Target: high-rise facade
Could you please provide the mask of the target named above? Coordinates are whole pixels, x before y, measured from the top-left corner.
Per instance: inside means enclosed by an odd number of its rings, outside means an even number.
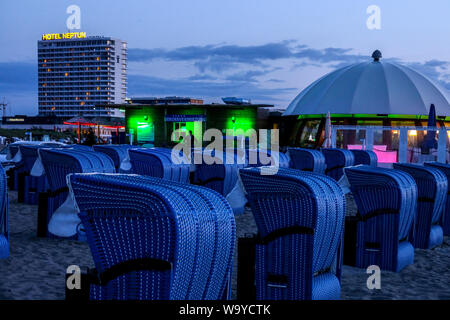
[[[38,98],[39,116],[54,116],[68,118],[76,116],[95,117],[109,117],[122,116],[118,110],[107,106],[109,104],[119,104],[125,102],[127,87],[127,45],[125,41],[108,37],[87,37],[85,33],[52,34],[45,34],[38,43]]]

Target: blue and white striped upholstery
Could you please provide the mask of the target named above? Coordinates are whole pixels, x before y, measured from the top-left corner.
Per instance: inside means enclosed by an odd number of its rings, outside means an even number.
[[[113,161],[109,157],[104,154],[92,151],[69,148],[51,149],[44,149],[39,149],[39,155],[41,160],[48,180],[49,188],[49,192],[48,199],[42,200],[46,203],[39,203],[39,207],[43,207],[47,207],[44,213],[38,208],[39,214],[46,214],[47,226],[53,214],[62,204],[66,199],[68,195],[68,191],[66,177],[69,173],[89,173],[93,172],[106,173],[114,173],[115,169]]]
[[[179,182],[188,183],[189,179],[190,165],[186,158],[180,156],[176,160],[172,161],[171,149],[163,148],[142,148],[140,149],[129,149],[128,154],[129,152],[130,161],[132,165],[132,172],[137,174],[160,178]]]
[[[116,170],[116,172],[119,172],[120,164],[121,166],[122,161],[128,157],[128,149],[132,148],[134,146],[130,145],[94,145],[93,147],[94,151],[99,152],[101,152],[107,155],[113,160]]]
[[[326,168],[325,157],[320,151],[311,149],[301,148],[289,148],[288,151],[291,161],[292,168],[305,171],[310,171],[324,174]]]
[[[447,177],[448,187],[447,195],[447,199],[444,211],[442,215],[441,221],[441,225],[443,229],[444,235],[449,236],[450,236],[450,164],[446,164],[437,162],[428,162],[423,165],[428,166],[441,170],[440,171]]]
[[[404,172],[390,169],[376,168],[365,165],[344,169],[348,180],[351,186],[351,190],[358,208],[358,219],[356,241],[356,267],[365,268],[371,265],[378,265],[381,269],[397,272],[414,262],[414,249],[409,240],[409,236],[414,227],[414,221],[417,209],[417,185],[411,176]]]
[[[345,199],[343,191],[335,181],[323,175],[286,168],[279,168],[277,173],[272,175],[262,174],[262,168],[240,169],[240,175],[245,187],[258,229],[260,240],[256,247],[255,279],[257,299],[283,300],[317,299],[340,299],[340,272],[341,262],[339,250],[343,236],[345,213]],[[264,170],[267,174],[271,169],[265,166]]]
[[[433,167],[414,164],[400,164],[394,163],[394,169],[401,170],[411,175],[414,179],[418,188],[418,204],[417,215],[413,239],[413,244],[415,248],[430,249],[443,243],[443,232],[442,228],[439,224],[447,200],[448,184],[446,176],[439,170]]]
[[[367,165],[373,167],[377,167],[378,161],[378,159],[376,153],[370,150],[349,150],[353,153],[354,157],[354,165]]]
[[[332,148],[325,148],[320,150],[324,154],[326,163],[326,168],[325,173],[329,176],[338,181],[342,177],[344,168],[350,166],[354,166],[354,156],[352,152],[348,150]]]
[[[7,184],[7,180],[5,172],[2,166],[0,166],[0,259],[5,259],[9,257],[9,227],[8,222],[9,224],[8,213],[8,203]]]
[[[112,269],[120,269],[122,264],[149,258],[167,262],[172,268],[165,270],[151,270],[147,267],[123,270],[104,283],[91,285],[90,295],[91,299],[144,299],[179,299],[188,300],[211,299],[221,299],[229,285],[235,241],[235,221],[231,208],[222,196],[210,189],[147,176],[95,174],[91,175],[73,174],[70,178],[71,187],[81,213],[79,214],[86,231],[89,244],[100,279]]]

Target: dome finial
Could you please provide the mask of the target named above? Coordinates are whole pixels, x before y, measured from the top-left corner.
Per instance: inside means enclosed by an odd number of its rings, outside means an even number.
[[[375,50],[372,55],[372,58],[375,59],[373,60],[378,62],[380,59],[381,57],[382,59],[382,55],[381,51],[377,50]]]

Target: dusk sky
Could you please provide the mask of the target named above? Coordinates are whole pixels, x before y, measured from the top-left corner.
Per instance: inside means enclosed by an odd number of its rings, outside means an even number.
[[[285,108],[298,93],[314,80],[338,67],[361,61],[367,61],[375,49],[382,51],[384,58],[411,66],[450,90],[450,0],[425,1],[421,0],[317,0],[313,1],[293,0],[140,0],[119,1],[103,0],[68,1],[62,0],[0,0],[0,102],[4,96],[9,105],[7,113],[37,115],[37,42],[44,33],[66,33],[67,6],[74,4],[81,8],[81,30],[89,36],[103,35],[122,39],[128,42],[128,96],[167,96],[172,95],[204,98],[206,102],[219,102],[221,97],[234,96],[249,98],[258,103],[272,103],[278,108]],[[381,10],[381,30],[369,30],[365,21],[371,16],[365,12],[369,5],[377,5]]]

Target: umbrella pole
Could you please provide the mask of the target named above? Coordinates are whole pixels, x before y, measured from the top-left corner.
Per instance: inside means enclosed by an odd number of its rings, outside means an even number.
[[[78,127],[78,144],[81,144],[81,125],[79,122]]]

